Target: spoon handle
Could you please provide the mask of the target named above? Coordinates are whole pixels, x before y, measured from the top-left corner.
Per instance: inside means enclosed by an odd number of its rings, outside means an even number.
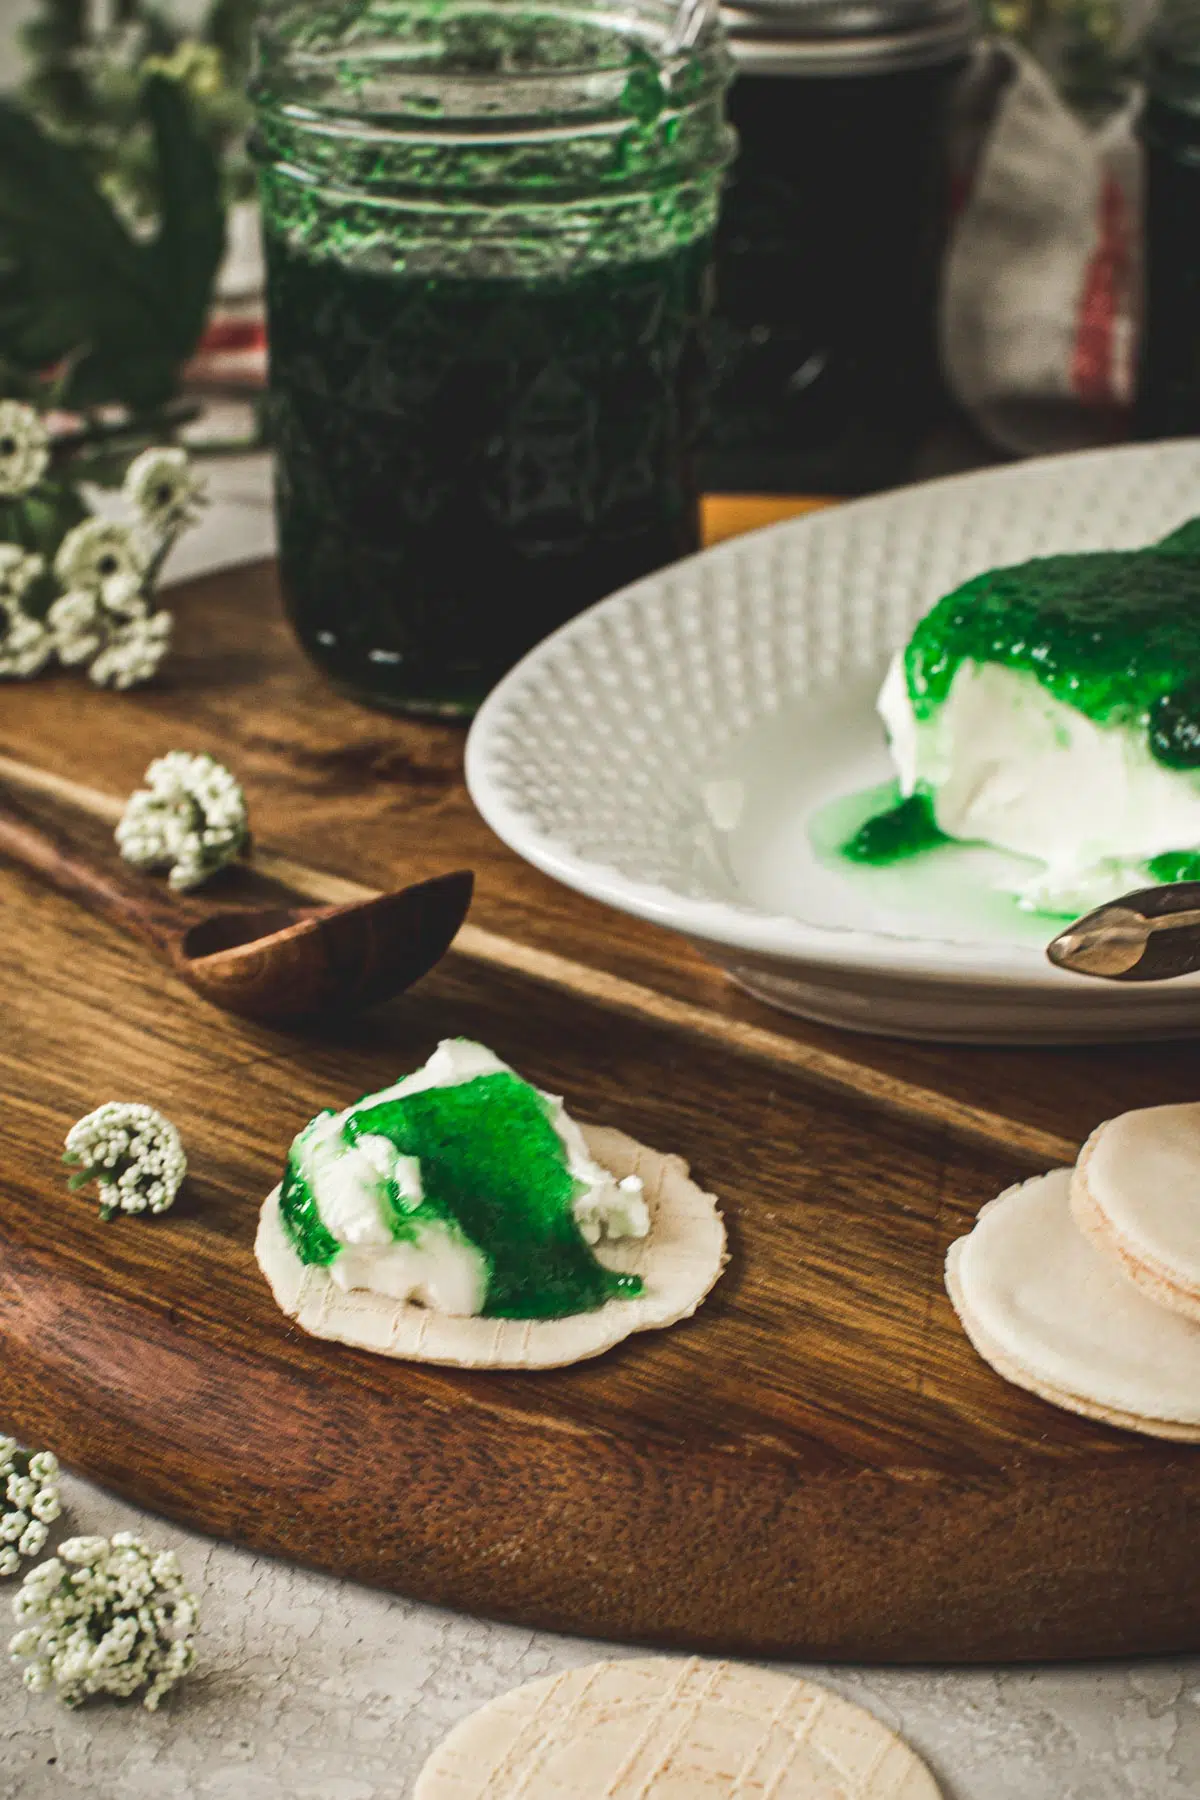
[[[145,884],[119,870],[105,871],[88,863],[60,831],[43,823],[34,821],[21,805],[5,793],[0,811],[0,856],[37,874],[50,886],[172,958],[183,933],[196,917],[194,908],[147,890]]]

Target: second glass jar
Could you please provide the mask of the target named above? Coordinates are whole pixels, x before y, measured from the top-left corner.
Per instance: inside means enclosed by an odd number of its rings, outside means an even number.
[[[1158,10],[1145,52],[1145,99],[1138,126],[1145,154],[1143,291],[1136,408],[1138,435],[1147,438],[1192,435],[1200,431],[1200,0],[1165,0]]]
[[[699,10],[681,44],[674,0],[581,1],[542,10],[501,0],[359,0],[327,9],[306,4],[270,14],[261,36],[254,89],[265,236],[281,570],[286,606],[303,647],[338,686],[365,701],[402,711],[468,716],[502,673],[547,632],[605,593],[697,547],[696,443],[701,422],[711,250],[721,178],[733,144],[722,106],[730,68],[715,15]]]
[[[977,29],[970,0],[742,0],[724,7],[737,73],[729,104],[740,145],[718,232],[715,344],[717,379],[704,474],[708,486],[731,491],[857,494],[911,477],[916,453],[948,406],[936,349],[939,275],[950,214],[949,108]]]

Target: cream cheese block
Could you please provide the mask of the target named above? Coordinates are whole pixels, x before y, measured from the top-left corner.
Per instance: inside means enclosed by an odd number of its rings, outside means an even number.
[[[948,839],[990,846],[1030,860],[1031,868],[1007,883],[1025,906],[1075,915],[1138,887],[1200,875],[1200,520],[1193,520],[1157,544],[1138,551],[1102,551],[1042,557],[1018,566],[988,570],[941,599],[921,621],[889,669],[878,702],[896,771],[900,803],[864,826],[845,850],[855,861],[890,861]]]
[[[944,703],[924,721],[916,718],[901,655],[892,664],[878,700],[902,795],[928,794],[937,829],[949,838],[988,845],[1038,862],[1041,869],[1015,881],[1012,889],[1029,908],[1078,914],[1154,881],[1150,865],[1157,857],[1200,846],[1200,773],[1167,769],[1151,755],[1144,728],[1098,724],[1046,690],[1034,676],[996,664],[964,661],[957,670]]]

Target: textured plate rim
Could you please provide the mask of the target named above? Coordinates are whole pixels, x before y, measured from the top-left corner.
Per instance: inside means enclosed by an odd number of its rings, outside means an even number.
[[[1136,989],[1113,987],[1053,966],[1036,945],[1015,943],[986,944],[916,932],[906,933],[814,924],[796,916],[765,912],[749,903],[687,897],[663,885],[629,876],[610,864],[576,853],[543,831],[492,777],[496,741],[519,706],[529,681],[588,621],[654,593],[663,579],[697,564],[736,558],[749,542],[798,536],[824,517],[851,519],[864,508],[961,486],[1002,485],[1067,465],[1153,459],[1172,452],[1200,451],[1200,437],[1098,447],[949,475],[904,486],[770,524],[698,552],[611,594],[564,624],[526,654],[489,694],[473,722],[465,748],[465,780],[471,799],[488,827],[524,860],[566,886],[621,911],[711,945],[749,955],[831,969],[959,981],[965,975],[981,986],[1021,986],[1044,994],[1091,993],[1097,1002],[1127,1006]],[[1173,993],[1200,988],[1200,973],[1171,982]]]

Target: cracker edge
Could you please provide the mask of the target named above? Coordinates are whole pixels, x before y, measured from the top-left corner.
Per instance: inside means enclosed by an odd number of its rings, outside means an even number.
[[[957,1265],[969,1233],[953,1241],[947,1252],[944,1273],[946,1289],[963,1331],[978,1355],[1003,1379],[1057,1407],[1094,1421],[1133,1433],[1176,1442],[1200,1443],[1200,1427],[1128,1413],[1042,1381],[1010,1357],[970,1316],[964,1300]]]
[[[1200,1324],[1200,1289],[1180,1284],[1166,1267],[1121,1233],[1111,1218],[1103,1209],[1088,1181],[1088,1169],[1097,1144],[1114,1120],[1104,1122],[1092,1132],[1085,1144],[1072,1174],[1070,1196],[1071,1214],[1082,1234],[1154,1304]]]
[[[324,1269],[304,1265],[284,1235],[278,1211],[278,1187],[267,1196],[261,1208],[255,1242],[255,1259],[280,1309],[311,1336],[403,1361],[462,1368],[527,1370],[568,1366],[603,1354],[639,1331],[663,1329],[693,1315],[716,1284],[728,1261],[727,1235],[717,1198],[692,1182],[687,1164],[679,1157],[650,1149],[612,1127],[585,1126],[584,1135],[593,1158],[619,1176],[638,1170],[659,1193],[662,1206],[673,1185],[683,1201],[682,1212],[696,1215],[685,1257],[700,1243],[698,1272],[667,1310],[644,1317],[645,1300],[612,1300],[594,1311],[551,1321],[514,1321],[475,1317],[456,1319],[415,1306],[393,1303],[397,1321],[408,1315],[418,1328],[434,1320],[442,1342],[430,1351],[420,1341],[416,1349],[395,1350],[375,1341],[365,1326],[366,1319],[380,1316],[380,1297],[364,1294],[356,1309],[354,1295],[338,1287]],[[324,1330],[331,1301],[343,1321],[353,1322],[356,1312],[365,1324],[357,1335],[338,1328]],[[522,1341],[520,1350],[511,1352],[498,1348],[505,1326]],[[315,1324],[300,1316],[315,1307]],[[698,1224],[713,1243],[704,1246]]]

